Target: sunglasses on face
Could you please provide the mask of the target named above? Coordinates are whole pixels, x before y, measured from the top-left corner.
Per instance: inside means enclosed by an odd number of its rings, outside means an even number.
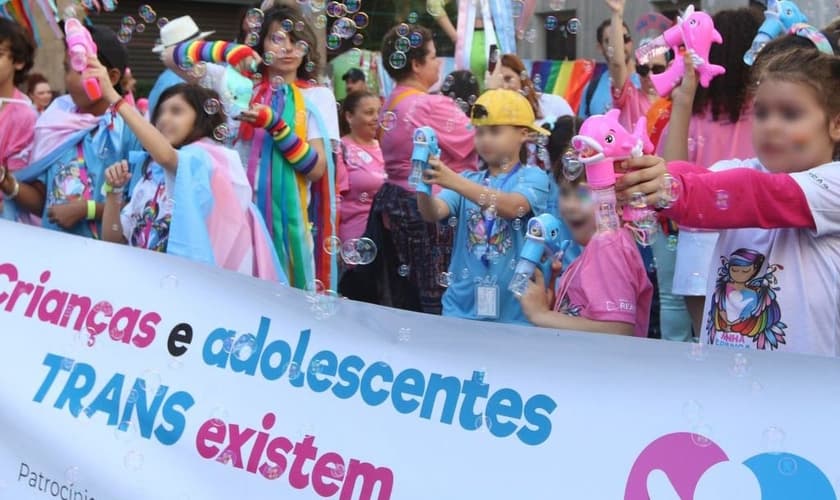
[[[656,64],[652,65],[638,65],[636,69],[637,73],[642,77],[647,77],[650,73],[655,74],[661,74],[666,70],[666,66],[661,64]]]

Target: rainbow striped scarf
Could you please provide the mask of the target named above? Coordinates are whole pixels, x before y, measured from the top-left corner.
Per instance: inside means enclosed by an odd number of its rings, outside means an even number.
[[[308,212],[309,200],[309,187],[306,177],[297,173],[277,149],[271,136],[261,128],[253,131],[253,141],[247,168],[248,178],[254,188],[256,204],[265,220],[282,267],[293,287],[303,289],[313,282],[315,277],[313,242]],[[265,83],[261,83],[255,90],[252,102],[271,106],[275,111],[283,107],[283,118],[301,139],[305,140],[307,128],[306,108],[303,96],[299,88],[294,84],[284,86],[283,91],[274,91]]]

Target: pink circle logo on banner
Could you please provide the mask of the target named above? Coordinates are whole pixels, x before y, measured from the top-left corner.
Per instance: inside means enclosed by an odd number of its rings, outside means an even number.
[[[625,490],[625,500],[650,500],[647,483],[650,473],[660,469],[667,476],[680,498],[685,499],[693,498],[698,483],[703,474],[714,465],[730,460],[718,445],[701,435],[686,432],[666,435],[654,441],[644,449],[632,467]]]

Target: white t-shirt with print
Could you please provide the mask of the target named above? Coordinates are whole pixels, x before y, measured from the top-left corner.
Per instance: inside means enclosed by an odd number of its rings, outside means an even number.
[[[742,229],[721,231],[715,250],[710,274],[702,336],[704,342],[733,347],[840,357],[840,220],[840,163],[832,163],[790,175],[803,190],[816,225],[816,231],[805,229]],[[767,171],[756,161],[751,163],[757,170]],[[757,207],[764,210],[773,210],[773,207]]]

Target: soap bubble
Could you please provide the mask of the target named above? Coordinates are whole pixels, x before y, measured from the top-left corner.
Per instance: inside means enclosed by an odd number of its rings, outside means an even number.
[[[213,133],[213,137],[219,142],[223,142],[228,139],[230,134],[229,127],[225,124],[220,124],[214,129]]]
[[[129,29],[124,27],[119,30],[117,34],[117,38],[121,43],[126,44],[130,42],[132,38],[132,31]]]
[[[245,44],[250,47],[254,47],[258,44],[259,40],[259,36],[257,33],[251,32],[246,36],[245,40]]]
[[[742,353],[736,353],[733,359],[731,368],[730,370],[733,375],[737,377],[742,378],[748,375],[750,370],[750,362],[748,358]]]
[[[377,253],[377,248],[375,243],[369,238],[361,238],[357,239],[352,239],[345,242],[341,245],[341,257],[347,264],[354,265],[366,265],[370,264],[375,260]]]
[[[380,121],[380,126],[383,130],[388,131],[393,129],[397,122],[397,117],[395,113],[391,111],[387,111],[389,112],[384,113]]]
[[[442,272],[439,276],[438,279],[438,285],[444,288],[448,288],[450,286],[451,282],[451,273],[447,272]]]
[[[518,18],[521,16],[524,9],[524,5],[523,0],[512,0],[511,3],[513,18]]]
[[[522,226],[522,220],[519,218],[515,218],[517,219],[514,219],[511,225],[511,226],[514,231],[518,231],[521,230]]]
[[[333,24],[332,28],[332,32],[338,35],[344,39],[348,39],[352,37],[355,33],[357,29],[356,25],[351,19],[347,18],[340,18]]]
[[[418,20],[419,16],[418,16],[417,12],[410,12],[407,18],[408,23],[412,24],[416,24]]]
[[[279,30],[272,33],[271,38],[271,42],[274,44],[281,45],[285,43],[288,37],[288,35],[283,30]]]
[[[310,48],[307,42],[303,40],[300,40],[295,43],[295,49],[297,54],[301,57],[305,57],[309,54]]]
[[[457,217],[454,216],[450,216],[448,220],[448,225],[453,228],[457,227],[458,223],[458,221]]]
[[[204,111],[209,115],[214,115],[218,113],[221,107],[221,104],[218,99],[214,98],[209,98],[204,103]]]
[[[667,249],[670,251],[676,251],[678,244],[678,236],[673,234],[668,236],[667,243]]]
[[[314,23],[314,27],[318,29],[322,29],[326,27],[327,23],[327,18],[324,14],[320,14],[315,18]]]
[[[124,460],[124,464],[126,468],[130,471],[135,472],[139,471],[142,467],[144,462],[144,458],[143,454],[135,450],[131,450],[125,455]]]
[[[634,192],[631,196],[630,205],[631,207],[639,209],[646,208],[647,204],[646,198],[644,194],[640,192]]]
[[[556,30],[559,25],[557,18],[554,16],[550,15],[546,17],[545,24],[545,29],[549,31],[553,31]]]
[[[697,424],[692,430],[691,439],[692,443],[699,447],[705,448],[711,446],[714,442],[708,437],[712,435],[712,429],[709,425],[705,424]]]
[[[397,31],[398,36],[403,37],[405,37],[409,35],[410,29],[409,25],[405,23],[401,23],[401,24],[397,26],[396,33]]]
[[[174,275],[166,275],[161,279],[160,284],[161,289],[176,289],[178,286],[178,278]]]
[[[411,329],[409,328],[401,328],[399,331],[398,336],[398,340],[401,342],[407,342],[410,340],[411,336]]]
[[[139,24],[137,24],[135,28],[136,32],[141,33],[142,33],[145,31],[146,25],[141,23]]]
[[[364,35],[361,33],[357,33],[352,37],[351,41],[356,47],[361,46],[364,42]]]
[[[407,61],[407,57],[405,53],[401,51],[396,51],[391,54],[388,61],[391,67],[395,69],[400,69],[406,66]]]
[[[247,11],[245,18],[246,23],[250,28],[255,29],[261,26],[264,20],[264,14],[262,10],[258,8],[253,8]]]
[[[724,211],[729,209],[729,193],[724,190],[717,190],[716,193],[716,207],[720,210]]]
[[[280,75],[276,75],[271,78],[270,85],[272,90],[276,91],[281,89],[285,84],[285,79]]]
[[[358,29],[363,29],[367,27],[369,23],[369,17],[367,13],[363,12],[359,12],[353,15],[352,20],[355,25]]]
[[[156,13],[149,4],[144,4],[139,7],[138,12],[139,16],[147,23],[153,23],[156,18]]]
[[[294,30],[297,32],[301,32],[305,29],[305,25],[303,21],[296,21],[294,25]]]
[[[137,25],[136,20],[131,16],[126,16],[122,18],[121,22],[121,26],[127,28],[131,30]]]
[[[581,21],[577,18],[571,18],[567,23],[566,28],[567,32],[571,35],[577,35],[581,28]]]
[[[288,32],[292,32],[294,29],[294,22],[289,19],[285,19],[280,22],[281,29],[288,33]]]
[[[164,17],[158,19],[157,24],[158,28],[160,29],[167,25],[169,22],[168,18]]]
[[[407,264],[403,264],[399,266],[398,271],[399,276],[404,277],[408,277],[410,273],[410,268]]]
[[[333,1],[327,4],[326,10],[327,14],[331,17],[336,17],[334,18],[340,17],[344,15],[344,5],[337,1]]]
[[[361,0],[344,0],[344,8],[347,13],[351,14],[357,12],[361,9]]]
[[[564,177],[570,182],[576,180],[583,173],[584,165],[575,154],[568,152],[562,156],[563,173]]]
[[[669,174],[665,174],[662,179],[659,199],[657,202],[657,207],[665,209],[673,205],[673,203],[677,201],[679,196],[680,182],[675,178]]]
[[[786,434],[782,428],[771,426],[764,430],[762,437],[762,443],[765,451],[771,453],[780,453],[784,451],[785,445]]]
[[[326,42],[327,48],[331,50],[335,50],[339,48],[341,44],[341,37],[334,33],[330,33],[326,38]]]

